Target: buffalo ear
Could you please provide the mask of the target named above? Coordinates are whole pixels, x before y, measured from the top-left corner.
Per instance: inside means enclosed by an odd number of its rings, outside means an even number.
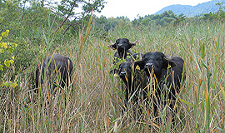
[[[134,68],[138,70],[140,70],[144,69],[145,63],[144,61],[138,61],[134,63]]]
[[[130,42],[129,47],[131,48],[137,44],[131,44]]]
[[[119,70],[118,69],[114,69],[110,71],[110,74],[118,74],[119,72]]]
[[[116,44],[112,44],[114,45],[110,45],[110,49],[111,47],[114,51],[116,48]]]
[[[175,67],[176,66],[176,62],[175,64],[172,60],[166,60],[163,62],[165,62],[163,66],[164,69],[170,69],[171,67]]]
[[[136,45],[137,41],[137,40],[134,42],[129,42],[129,47],[131,48]]]

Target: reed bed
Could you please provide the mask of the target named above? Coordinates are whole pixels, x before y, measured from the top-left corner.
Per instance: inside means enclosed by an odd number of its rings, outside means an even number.
[[[40,64],[41,60],[46,55],[50,55],[55,52],[59,53],[70,58],[74,64],[74,69],[71,82],[67,89],[58,88],[56,95],[52,95],[47,87],[43,85],[41,92],[35,94],[34,90],[39,88],[33,88],[33,79],[36,66],[32,66],[17,76],[18,87],[14,89],[10,88],[4,88],[0,89],[1,104],[0,109],[0,132],[98,132],[194,132],[225,132],[225,79],[225,58],[224,54],[225,44],[225,24],[220,22],[209,22],[205,23],[195,22],[188,22],[178,26],[155,27],[142,29],[128,25],[118,25],[115,29],[108,32],[107,39],[104,39],[95,37],[95,31],[87,31],[89,35],[86,41],[81,42],[82,36],[78,39],[74,38],[70,38],[64,41],[64,45],[58,46],[57,50],[51,53],[40,48],[41,56],[37,58],[37,64]],[[168,55],[181,56],[185,61],[186,78],[180,92],[177,96],[175,122],[173,125],[163,109],[160,113],[161,122],[155,121],[152,116],[151,107],[148,108],[142,105],[143,112],[140,120],[133,117],[133,105],[129,105],[128,111],[122,112],[124,105],[124,95],[123,84],[120,79],[109,73],[112,67],[113,57],[114,51],[109,48],[110,40],[114,41],[119,38],[127,38],[131,41],[139,40],[136,46],[131,51],[143,53],[150,51],[160,51]],[[54,39],[50,35],[48,39]]]

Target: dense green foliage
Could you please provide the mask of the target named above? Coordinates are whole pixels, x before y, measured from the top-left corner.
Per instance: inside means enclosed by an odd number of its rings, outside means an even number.
[[[0,62],[0,77],[3,77],[3,74],[10,71],[13,63],[14,63],[14,53],[17,46],[17,44],[8,42],[4,42],[1,40],[8,36],[9,32],[9,30],[5,30],[7,31],[1,33],[0,38],[0,53],[1,57]],[[0,78],[0,87],[6,87],[4,86],[15,88],[17,85],[17,83],[14,83],[11,81],[8,82],[2,81],[2,78]]]
[[[219,12],[198,16],[191,18],[187,18],[182,14],[178,16],[171,11],[165,12],[159,15],[147,15],[144,17],[140,17],[132,21],[125,17],[111,18],[107,18],[103,16],[99,17],[88,13],[91,11],[84,7],[86,13],[80,15],[78,20],[72,17],[77,14],[70,12],[66,7],[49,7],[44,5],[45,3],[28,1],[32,4],[25,8],[23,2],[19,1],[0,1],[0,33],[5,32],[9,30],[7,38],[0,39],[0,43],[7,42],[18,44],[12,52],[14,60],[10,67],[4,66],[1,76],[0,101],[1,99],[0,116],[0,132],[225,132],[224,101],[225,103],[225,84],[224,80],[225,72],[224,52],[225,46],[225,34],[224,13],[222,5]],[[160,115],[161,121],[156,121],[151,110],[152,106],[147,107],[140,103],[143,112],[142,116],[139,120],[133,117],[133,112],[132,105],[128,105],[128,111],[121,112],[124,106],[124,91],[120,80],[109,73],[112,65],[114,51],[109,48],[110,42],[123,37],[127,38],[131,41],[139,40],[136,46],[131,50],[143,53],[150,51],[160,51],[168,55],[181,56],[185,61],[185,68],[187,77],[184,84],[181,88],[181,92],[177,95],[175,123],[171,127],[171,120],[164,109],[160,110]],[[71,83],[68,88],[63,88],[57,87],[57,93],[53,96],[46,84],[38,88],[34,87],[35,68],[40,65],[43,58],[55,53],[59,53],[70,58],[73,61],[74,69]],[[89,7],[95,10],[101,10],[103,3],[93,3]],[[1,65],[5,59],[12,59],[12,54],[1,53]],[[15,86],[9,85],[15,82]],[[35,90],[41,90],[37,94]],[[68,4],[70,1],[64,1]]]

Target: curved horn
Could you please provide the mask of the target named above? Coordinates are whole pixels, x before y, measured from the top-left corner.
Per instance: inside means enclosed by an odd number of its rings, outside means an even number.
[[[110,40],[110,42],[113,46],[115,44]]]
[[[139,57],[140,56],[139,60],[140,60],[144,59],[142,58],[142,54],[140,53]]]
[[[173,51],[170,56],[168,55],[164,58],[167,60],[171,60],[173,57]]]
[[[131,42],[129,41],[130,44],[132,44],[136,45],[137,41],[137,39],[135,42]]]

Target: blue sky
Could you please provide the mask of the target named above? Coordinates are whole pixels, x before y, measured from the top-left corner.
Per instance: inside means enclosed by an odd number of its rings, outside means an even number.
[[[191,5],[194,6],[200,3],[206,2],[211,0],[106,0],[107,1],[107,5],[106,3],[105,7],[100,14],[96,14],[99,16],[103,15],[107,17],[108,17],[127,16],[130,20],[134,20],[132,19],[137,18],[137,15],[142,16],[150,14],[153,14],[158,11],[164,7],[175,4],[187,5]]]

